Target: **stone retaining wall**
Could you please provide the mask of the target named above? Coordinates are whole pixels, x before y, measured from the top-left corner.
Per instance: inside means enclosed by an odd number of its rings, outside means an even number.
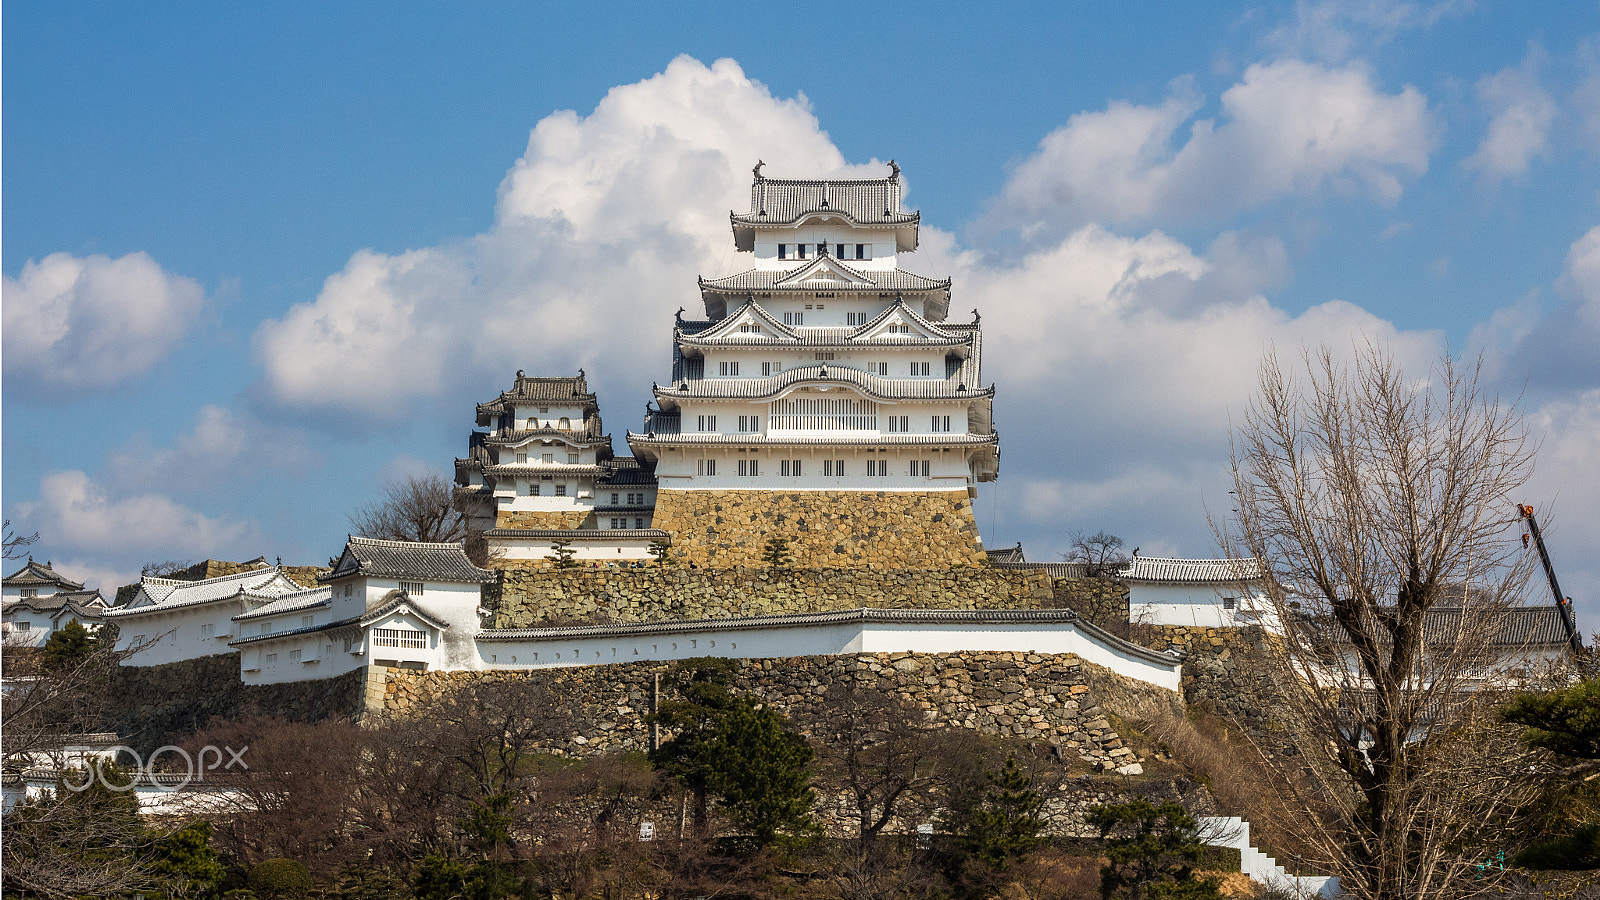
[[[732,569],[581,569],[565,570],[507,567],[500,585],[494,628],[526,627],[539,623],[634,622],[825,611],[860,608],[983,609],[1039,609],[1056,607],[1057,588],[1043,571],[978,568],[922,570],[888,570],[821,568],[777,570],[765,567],[743,567]]]
[[[802,492],[715,490],[674,491],[658,491],[652,526],[672,534],[672,556],[681,564],[723,568],[744,565],[764,565],[761,558],[767,540],[774,535],[787,538],[795,567],[871,567],[894,569],[981,565],[986,561],[967,490],[914,492],[870,491],[812,491]]]
[[[362,713],[365,670],[357,670],[331,679],[267,685],[248,686],[241,683],[238,652],[155,666],[119,666],[108,685],[103,730],[116,732],[123,743],[144,754],[165,744],[176,743],[206,725],[213,718],[234,719],[253,714],[273,715],[306,722],[358,717]]]
[[[589,510],[571,510],[567,511],[497,511],[495,528],[527,529],[564,530],[577,529],[590,515]]]
[[[1050,743],[1065,760],[1077,759],[1094,769],[1139,775],[1139,758],[1114,730],[1101,703],[1101,694],[1178,705],[1174,694],[1124,677],[1070,655],[1018,653],[874,654],[741,660],[736,684],[788,715],[805,730],[826,733],[842,692],[852,684],[872,687],[924,711],[929,720],[993,735]],[[649,731],[644,719],[650,713],[655,676],[669,670],[670,663],[640,663],[516,672],[461,673],[382,669],[382,714],[402,716],[421,710],[428,699],[477,679],[516,680],[543,685],[562,701],[549,750],[570,755],[648,749]],[[366,691],[373,713],[378,711],[376,669]]]
[[[1189,654],[1182,668],[1182,690],[1186,703],[1222,712],[1257,739],[1270,755],[1286,746],[1286,736],[1281,733],[1282,725],[1293,718],[1283,706],[1285,693],[1279,680],[1283,677],[1278,659],[1274,636],[1258,626],[1230,628],[1198,626],[1160,626],[1135,624],[1129,639],[1158,650],[1181,649]]]
[[[1090,576],[1079,578],[1054,578],[1055,607],[1072,609],[1085,619],[1098,626],[1120,636],[1127,636],[1129,616],[1129,589],[1127,584],[1114,577],[1102,576]]]

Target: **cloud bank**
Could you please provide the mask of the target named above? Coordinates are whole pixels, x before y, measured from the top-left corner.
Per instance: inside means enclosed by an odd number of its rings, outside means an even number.
[[[25,395],[57,395],[71,390],[108,387],[146,372],[172,352],[202,308],[205,293],[195,280],[167,273],[143,251],[112,259],[99,254],[80,258],[61,252],[25,264],[18,278],[4,277],[0,287],[0,327],[3,331],[4,373],[9,388]]]

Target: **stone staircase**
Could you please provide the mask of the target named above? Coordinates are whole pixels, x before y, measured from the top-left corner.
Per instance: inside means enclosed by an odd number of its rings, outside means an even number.
[[[1241,871],[1256,883],[1290,893],[1297,898],[1335,898],[1341,894],[1337,877],[1316,875],[1295,876],[1278,864],[1276,860],[1250,845],[1250,823],[1238,817],[1199,817],[1201,840],[1207,845],[1233,848],[1240,852]]]

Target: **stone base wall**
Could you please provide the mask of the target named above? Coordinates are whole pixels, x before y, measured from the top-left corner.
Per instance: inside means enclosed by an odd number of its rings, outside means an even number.
[[[359,717],[365,707],[363,691],[367,669],[361,669],[330,679],[280,684],[248,686],[241,683],[239,654],[232,653],[156,666],[119,667],[107,687],[103,730],[116,732],[123,743],[144,755],[165,744],[174,744],[208,724],[214,717],[230,720],[253,714],[270,715],[306,722]]]
[[[1293,718],[1283,705],[1286,693],[1280,681],[1284,676],[1278,661],[1278,648],[1275,637],[1257,625],[1233,628],[1134,624],[1129,639],[1158,650],[1181,649],[1189,654],[1182,667],[1181,686],[1185,701],[1192,705],[1210,708],[1227,716],[1254,738],[1269,755],[1282,751],[1288,742],[1281,728]]]
[[[589,510],[571,510],[569,511],[501,511],[496,513],[495,528],[566,530],[577,529],[590,515]]]
[[[1174,694],[1124,677],[1068,654],[974,653],[943,654],[875,654],[742,660],[736,684],[788,715],[806,733],[826,738],[838,713],[839,694],[852,683],[873,688],[922,710],[929,720],[993,735],[1051,743],[1064,760],[1077,759],[1093,770],[1140,774],[1139,757],[1112,727],[1101,699],[1104,694],[1178,706]],[[638,663],[518,672],[462,673],[385,669],[381,712],[399,717],[422,709],[427,700],[476,679],[517,680],[545,686],[562,701],[546,750],[572,755],[648,749],[649,729],[644,719],[650,713],[655,676],[669,671],[671,663]],[[366,696],[375,698],[376,675]]]
[[[1054,583],[1055,607],[1072,609],[1085,619],[1120,636],[1127,636],[1129,615],[1129,590],[1126,584],[1113,577],[1093,576],[1080,578],[1055,578]]]
[[[1049,575],[1041,571],[979,568],[893,571],[826,568],[776,570],[765,566],[730,569],[652,568],[607,570],[504,567],[494,622],[496,628],[526,627],[541,623],[560,624],[651,621],[827,611],[860,608],[979,609],[1052,609],[1056,590]]]
[[[743,565],[761,565],[766,541],[776,535],[787,539],[795,567],[872,567],[896,569],[983,565],[986,560],[967,491],[892,492],[888,491],[663,491],[658,492],[652,526],[669,532],[673,539],[672,556],[682,565],[724,568]]]

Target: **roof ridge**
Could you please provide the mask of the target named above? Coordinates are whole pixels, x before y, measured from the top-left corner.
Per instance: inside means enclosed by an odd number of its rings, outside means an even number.
[[[460,549],[462,545],[458,542],[434,542],[406,541],[389,539],[371,538],[362,536],[350,535],[347,541],[371,544],[378,544],[400,546],[450,548]]]

